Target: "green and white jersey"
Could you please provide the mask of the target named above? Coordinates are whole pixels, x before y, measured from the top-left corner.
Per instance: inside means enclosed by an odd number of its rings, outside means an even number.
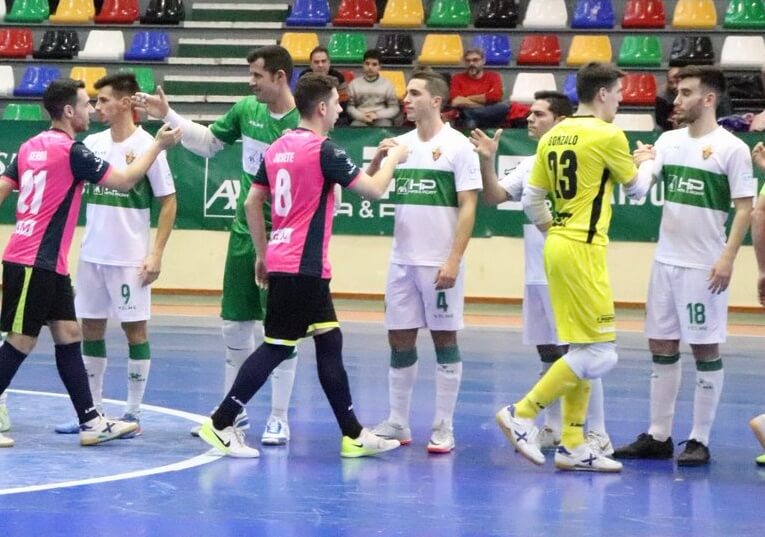
[[[441,131],[426,143],[420,140],[416,129],[395,138],[398,143],[407,145],[410,151],[407,161],[397,166],[394,175],[394,188],[391,198],[396,203],[393,248],[391,262],[404,265],[439,266],[447,259],[452,247],[456,231],[458,212],[458,191],[480,190],[482,186],[478,158],[467,138],[446,123]]]
[[[249,96],[235,103],[225,115],[218,119],[209,127],[212,134],[221,141],[231,145],[241,138],[242,144],[242,171],[240,179],[240,188],[234,220],[231,229],[235,232],[249,234],[244,208],[244,204],[254,177],[261,165],[265,151],[271,143],[281,136],[285,131],[297,128],[299,114],[296,108],[281,116],[275,116],[270,113],[266,104],[260,102],[253,96]],[[270,228],[270,211],[265,212],[267,228]]]
[[[721,126],[701,138],[692,138],[686,128],[665,132],[655,143],[656,155],[653,174],[664,184],[665,198],[655,260],[663,263],[687,268],[709,269],[715,264],[724,249],[726,241],[725,224],[728,217],[733,199],[754,197],[756,190],[756,182],[753,177],[752,160],[747,145]]]
[[[141,267],[149,251],[150,244],[150,208],[154,198],[173,194],[176,190],[164,150],[151,166],[146,176],[135,185],[129,192],[125,193],[87,182],[84,188],[83,199],[86,204],[86,223],[80,256],[85,261],[109,265]],[[155,138],[139,127],[130,137],[119,143],[113,142],[110,129],[86,137],[83,142],[95,155],[107,161],[116,168],[122,170],[147,150]]]

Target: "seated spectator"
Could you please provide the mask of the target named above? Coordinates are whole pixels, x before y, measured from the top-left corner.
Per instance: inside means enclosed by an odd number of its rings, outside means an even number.
[[[450,86],[450,103],[452,107],[459,110],[464,128],[488,128],[500,126],[508,113],[509,105],[502,102],[503,92],[502,79],[498,72],[485,70],[485,55],[483,50],[476,48],[470,48],[465,51],[463,57],[466,67],[465,71],[452,76]]]
[[[674,130],[677,126],[672,119],[674,107],[674,101],[677,96],[677,85],[678,81],[677,74],[680,67],[671,67],[667,73],[667,80],[665,84],[657,95],[655,103],[655,124],[663,131]]]
[[[301,77],[306,74],[311,72],[324,74],[335,78],[338,83],[337,89],[340,97],[340,101],[343,111],[335,125],[336,126],[348,125],[348,117],[346,111],[346,106],[348,98],[348,88],[343,73],[331,67],[331,59],[327,48],[321,46],[317,46],[310,52],[310,63],[309,67],[300,73]]]
[[[370,49],[365,52],[363,59],[363,77],[353,79],[348,88],[348,97],[347,112],[351,119],[351,126],[370,126],[387,127],[393,125],[393,120],[399,112],[399,104],[395,94],[395,89],[392,83],[379,75],[381,65],[381,52],[376,49]]]

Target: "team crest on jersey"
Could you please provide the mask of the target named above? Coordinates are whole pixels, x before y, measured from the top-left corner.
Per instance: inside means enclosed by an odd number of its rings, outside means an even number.
[[[702,156],[704,160],[706,160],[713,154],[713,150],[711,146],[707,146],[702,149]]]
[[[432,157],[434,161],[436,161],[441,157],[442,153],[440,148],[439,147],[432,149]]]
[[[125,155],[125,158],[126,164],[130,165],[134,160],[135,160],[136,156],[132,151]]]

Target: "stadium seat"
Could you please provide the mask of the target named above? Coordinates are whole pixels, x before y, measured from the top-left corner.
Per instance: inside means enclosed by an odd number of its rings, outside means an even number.
[[[622,24],[623,28],[664,28],[666,21],[665,8],[662,0],[628,0],[625,7],[624,15]]]
[[[681,67],[688,65],[710,65],[714,64],[715,58],[711,40],[709,36],[694,36],[680,35],[675,38],[672,44],[670,55],[669,65]]]
[[[730,0],[725,13],[724,18],[723,27],[727,29],[761,29],[765,28],[765,0]]]
[[[155,24],[178,25],[185,17],[185,8],[182,0],[150,0],[149,4],[144,15],[140,17],[141,24]]]
[[[52,81],[59,78],[60,74],[58,69],[54,67],[33,65],[26,68],[21,81],[14,89],[14,96],[42,96],[45,90]]]
[[[472,42],[472,47],[484,50],[487,65],[508,65],[512,57],[510,40],[508,34],[505,33],[501,34],[478,34],[473,37]]]
[[[376,47],[380,52],[382,56],[382,64],[410,64],[414,61],[415,55],[415,50],[413,40],[411,34],[401,33],[383,33],[378,35]]]
[[[164,61],[171,53],[171,47],[169,35],[166,31],[141,31],[134,34],[130,47],[124,54],[124,59],[134,61]]]
[[[12,66],[4,65],[0,67],[0,96],[12,96],[15,85],[15,80]]]
[[[717,23],[717,15],[714,0],[678,0],[674,12],[672,24],[673,28],[694,29],[711,29],[715,27]]]
[[[612,51],[610,41],[607,35],[575,35],[572,39],[567,58],[567,64],[573,66],[583,65],[591,61],[606,62],[610,62],[612,58]]]
[[[555,77],[552,73],[528,72],[521,72],[517,74],[510,97],[510,102],[525,103],[530,104],[534,102],[534,95],[537,91],[546,90],[557,90],[557,86],[555,81]]]
[[[11,22],[39,23],[48,19],[50,12],[48,0],[14,0],[11,11],[5,15],[5,22]]]
[[[662,53],[661,43],[657,35],[626,35],[623,39],[618,56],[618,66],[661,67]]]
[[[131,24],[139,19],[140,14],[139,9],[139,4],[138,0],[104,0],[101,10],[94,16],[94,22],[101,24]]]
[[[285,32],[282,36],[280,45],[288,50],[295,64],[307,64],[310,60],[310,54],[313,49],[319,45],[319,39],[317,33],[305,33]]]
[[[378,21],[377,8],[375,0],[342,0],[335,17],[332,21],[334,26],[371,27]]]
[[[33,38],[31,29],[17,28],[0,29],[0,57],[11,58],[24,58],[33,53]]]
[[[572,28],[599,28],[608,29],[613,28],[615,19],[613,6],[610,0],[578,0],[574,10],[571,25]]]
[[[765,89],[760,74],[726,75],[727,89],[727,93],[734,108],[760,112],[765,106]]]
[[[426,23],[428,27],[450,28],[455,27],[468,27],[471,22],[471,13],[469,0],[434,0],[431,4],[431,8]]]
[[[561,60],[561,46],[557,35],[532,35],[525,36],[521,44],[517,59],[518,65],[559,65]]]
[[[516,28],[519,18],[519,8],[516,0],[482,0],[480,5],[473,25],[478,28]]]
[[[657,85],[654,75],[650,74],[639,74],[631,73],[622,78],[622,105],[647,106],[652,106],[656,103]]]
[[[655,123],[653,114],[645,113],[638,113],[634,114],[628,113],[617,113],[614,119],[613,124],[621,129],[625,131],[644,132],[649,132],[655,130]]]
[[[39,121],[44,119],[42,110],[39,104],[35,103],[14,103],[12,102],[7,104],[3,112],[2,120],[16,120]]]
[[[395,70],[381,70],[379,75],[388,80],[393,84],[396,96],[399,101],[403,100],[406,94],[406,79],[403,71]]]
[[[577,73],[575,72],[568,73],[564,82],[563,93],[570,99],[573,104],[578,104],[578,97],[576,87]]]
[[[79,53],[79,59],[90,60],[121,61],[125,53],[125,41],[121,30],[91,30],[88,36],[84,47]]]
[[[422,0],[388,0],[383,16],[380,20],[380,27],[397,28],[415,28],[423,25],[424,17],[424,12]]]
[[[59,0],[55,13],[51,14],[48,20],[54,24],[79,24],[86,23],[92,20],[95,14],[95,9],[93,0]]]
[[[463,54],[463,47],[460,34],[426,34],[424,41],[418,60],[422,65],[458,65],[461,63]]]
[[[297,26],[304,26],[317,27],[326,26],[331,20],[329,5],[328,0],[294,0],[291,13],[285,20],[285,25],[290,27]]]
[[[94,83],[101,78],[103,78],[108,73],[104,67],[95,67],[73,66],[70,72],[69,77],[74,80],[80,80],[84,82],[86,87],[85,88],[89,96],[92,98],[96,96],[98,92],[94,87]]]
[[[77,32],[73,30],[45,30],[39,49],[33,52],[34,59],[72,59],[79,51],[79,38]]]
[[[567,23],[568,19],[565,0],[529,0],[525,17],[523,21],[523,27],[528,28],[543,28],[547,29],[562,28],[567,28]]]
[[[343,63],[359,63],[363,61],[363,56],[367,49],[366,36],[360,32],[343,32],[332,34],[327,47],[332,62]]]
[[[765,65],[765,41],[762,36],[735,36],[731,35],[726,37],[723,46],[720,57],[720,65],[723,68],[740,69],[759,69]]]
[[[5,2],[0,2],[0,20],[4,20],[4,18],[7,12]]]
[[[133,73],[135,77],[141,92],[147,93],[151,94],[155,92],[156,86],[156,82],[153,70],[151,67],[124,67],[119,69],[121,71]]]

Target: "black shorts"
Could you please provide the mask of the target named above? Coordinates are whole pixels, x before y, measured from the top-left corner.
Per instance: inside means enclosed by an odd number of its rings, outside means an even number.
[[[289,346],[295,346],[300,339],[316,330],[339,327],[329,288],[329,280],[310,276],[274,273],[269,275],[269,282],[266,313],[264,324],[265,333],[264,342]]]
[[[3,261],[2,287],[2,308],[0,312],[0,330],[35,337],[39,336],[42,326],[51,321],[76,321],[73,290],[70,277],[52,271]]]

